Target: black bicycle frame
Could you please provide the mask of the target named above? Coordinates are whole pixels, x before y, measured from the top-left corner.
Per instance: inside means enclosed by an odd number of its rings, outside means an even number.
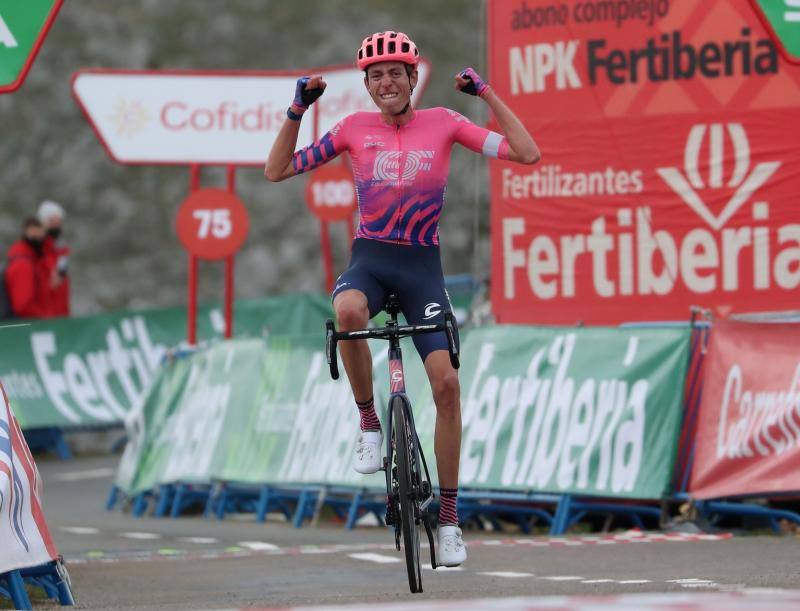
[[[390,295],[385,308],[390,317],[385,327],[345,332],[337,332],[332,320],[326,321],[326,356],[332,378],[339,379],[337,353],[337,341],[376,338],[389,340],[389,367],[390,391],[389,408],[395,399],[400,399],[403,406],[403,414],[410,425],[413,444],[412,454],[420,458],[424,471],[424,480],[420,477],[418,484],[421,498],[417,498],[419,511],[418,519],[427,516],[425,510],[434,499],[428,466],[421,448],[413,417],[409,409],[410,403],[405,392],[405,382],[400,343],[400,338],[429,333],[445,332],[447,339],[451,364],[456,369],[460,368],[459,349],[456,333],[456,323],[452,312],[445,312],[443,323],[420,325],[397,325],[397,315],[400,310],[396,296]],[[386,437],[386,453],[383,466],[386,478],[388,505],[387,509],[393,509],[394,503],[391,468],[393,457],[392,435],[393,427],[393,409],[388,409],[388,433]],[[431,564],[436,569],[432,532],[429,520],[423,519],[431,550]],[[396,542],[399,550],[399,522],[394,520]],[[416,465],[417,472],[420,465]]]

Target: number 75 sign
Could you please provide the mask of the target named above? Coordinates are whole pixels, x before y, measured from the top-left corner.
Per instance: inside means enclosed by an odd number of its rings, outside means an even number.
[[[194,192],[182,203],[177,216],[177,231],[179,239],[188,252],[202,259],[212,260],[223,259],[235,253],[243,244],[247,236],[249,225],[248,215],[244,204],[232,194],[220,189],[206,188]]]

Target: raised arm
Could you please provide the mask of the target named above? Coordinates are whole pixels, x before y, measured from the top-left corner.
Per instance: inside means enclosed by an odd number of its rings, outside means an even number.
[[[297,82],[295,97],[292,104],[287,111],[287,119],[282,126],[270,152],[265,166],[264,175],[267,180],[274,182],[279,182],[296,174],[292,162],[296,146],[302,116],[316,99],[320,97],[327,85],[319,74],[309,77],[301,77]]]
[[[455,76],[456,89],[466,93],[480,97],[486,102],[495,116],[502,131],[508,142],[509,149],[508,158],[513,161],[525,164],[534,164],[542,158],[538,147],[530,134],[520,120],[513,112],[499,97],[488,84],[484,82],[474,69],[467,68]]]

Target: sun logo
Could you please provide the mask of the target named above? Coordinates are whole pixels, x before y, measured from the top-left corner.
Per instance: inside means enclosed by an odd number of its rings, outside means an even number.
[[[113,112],[109,118],[116,130],[116,135],[131,138],[141,132],[150,120],[150,116],[141,101],[133,101],[119,98],[116,104]]]

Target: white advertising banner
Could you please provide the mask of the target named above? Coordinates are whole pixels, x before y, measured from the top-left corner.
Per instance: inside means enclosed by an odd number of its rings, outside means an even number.
[[[308,145],[315,136],[323,134],[345,116],[358,110],[373,110],[374,106],[363,84],[363,73],[354,67],[313,68],[298,73],[127,71],[93,69],[76,72],[73,78],[74,96],[110,156],[119,163],[148,164],[262,165],[286,117],[286,110],[293,98],[297,78],[304,74],[321,73],[328,83],[325,94],[302,122],[298,142],[300,146]],[[420,82],[414,93],[415,104],[424,89],[429,71],[427,63],[420,63]]]
[[[45,564],[57,558],[58,554],[47,527],[41,505],[41,482],[37,468],[13,413],[3,388],[0,383],[0,574],[8,571]]]

